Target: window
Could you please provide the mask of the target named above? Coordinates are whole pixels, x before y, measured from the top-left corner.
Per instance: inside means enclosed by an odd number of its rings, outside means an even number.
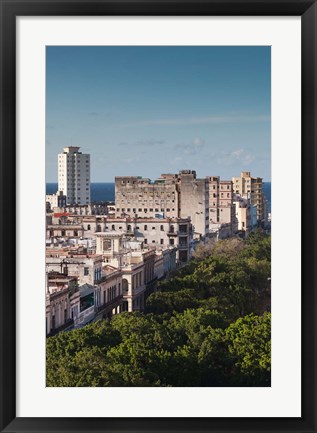
[[[127,212],[130,212],[132,210],[129,208],[127,208]]]
[[[167,208],[166,211],[169,212],[170,212],[170,208]]]
[[[164,240],[162,239],[160,239],[160,244],[163,245],[164,244]]]
[[[144,225],[144,230],[147,231],[147,225]]]
[[[147,239],[144,239],[144,244],[147,244]]]
[[[150,212],[153,212],[153,208],[150,208]]]
[[[160,227],[161,232],[162,231],[164,231],[164,226],[162,224]]]
[[[155,227],[152,227],[152,230],[155,230]]]
[[[89,268],[88,267],[84,267],[84,276],[88,276],[89,274]]]
[[[171,238],[170,241],[170,245],[174,245],[174,243],[175,243],[173,238]]]
[[[152,243],[155,243],[155,240],[152,240]]]

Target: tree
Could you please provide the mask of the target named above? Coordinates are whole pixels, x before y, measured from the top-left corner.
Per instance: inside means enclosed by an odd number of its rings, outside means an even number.
[[[257,316],[253,314],[240,318],[226,329],[226,334],[228,341],[228,345],[229,351],[232,357],[234,367],[238,369],[237,381],[247,386],[269,386],[271,378],[271,313],[264,313],[263,316]]]

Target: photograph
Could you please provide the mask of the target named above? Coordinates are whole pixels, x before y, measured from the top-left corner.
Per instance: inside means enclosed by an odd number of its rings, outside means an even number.
[[[46,225],[45,252],[46,387],[271,387],[271,46],[46,46],[46,135],[45,139]]]

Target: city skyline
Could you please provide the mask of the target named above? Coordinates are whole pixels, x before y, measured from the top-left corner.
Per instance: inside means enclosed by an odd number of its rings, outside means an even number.
[[[267,181],[271,181],[271,127],[270,122],[271,106],[270,47],[47,47],[46,120],[46,182],[57,182],[57,155],[64,146],[79,146],[83,153],[91,153],[91,182],[114,182],[114,176],[133,175],[154,179],[164,172],[177,172],[181,169],[195,169],[199,177],[216,175],[229,180],[243,171],[249,171]]]

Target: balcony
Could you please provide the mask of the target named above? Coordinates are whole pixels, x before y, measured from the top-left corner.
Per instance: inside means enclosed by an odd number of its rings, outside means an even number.
[[[179,233],[178,231],[173,230],[169,230],[167,233],[168,236],[172,236],[177,237]]]
[[[110,311],[121,303],[123,298],[123,295],[121,294],[105,304],[102,305],[97,307],[96,310],[97,313],[106,313]]]

